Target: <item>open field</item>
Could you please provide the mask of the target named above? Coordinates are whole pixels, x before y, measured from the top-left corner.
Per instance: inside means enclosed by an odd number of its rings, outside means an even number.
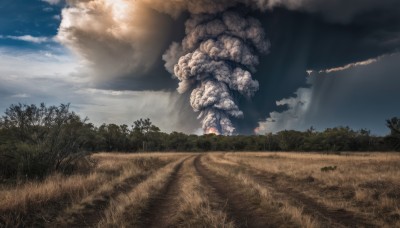
[[[0,186],[0,227],[28,226],[53,227],[400,227],[400,154],[388,153],[353,153],[337,155],[331,155],[312,153],[214,153],[200,154],[178,153],[120,154],[102,153],[90,156],[97,163],[92,169],[70,176],[53,175],[41,182],[33,182],[12,186]]]

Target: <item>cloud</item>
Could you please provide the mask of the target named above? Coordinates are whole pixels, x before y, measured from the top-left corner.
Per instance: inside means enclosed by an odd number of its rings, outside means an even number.
[[[88,1],[69,1],[69,7],[63,9],[62,14],[62,20],[57,37],[58,41],[72,50],[85,60],[87,64],[95,71],[95,80],[110,80],[116,77],[120,77],[128,75],[135,77],[139,77],[148,72],[161,57],[164,47],[167,41],[166,39],[171,30],[171,19],[165,15],[159,13],[137,1],[130,1],[116,0],[112,1],[100,0],[90,0]]]
[[[61,16],[59,15],[54,15],[52,18],[56,20],[61,20]]]
[[[86,103],[75,105],[82,115],[88,115],[92,121],[98,125],[102,123],[131,124],[136,120],[140,118],[150,118],[152,122],[166,132],[177,131],[181,131],[189,133],[194,133],[199,126],[196,122],[194,117],[191,112],[188,106],[186,111],[184,111],[186,107],[181,100],[181,96],[177,92],[157,91],[121,91],[105,90],[90,88],[85,88],[75,92],[77,96],[86,97]],[[182,119],[185,119],[185,124],[182,123]],[[188,120],[192,120],[190,123]]]
[[[42,0],[43,2],[47,2],[48,4],[55,5],[61,3],[61,0]]]
[[[48,42],[52,40],[51,38],[47,37],[36,37],[29,35],[24,35],[22,36],[0,36],[0,38],[5,39],[10,39],[22,41],[35,43],[39,43],[37,44]]]
[[[258,0],[258,3],[263,5],[265,7],[271,8],[280,7],[284,7],[290,10],[305,11],[305,12],[318,13],[322,15],[326,18],[331,21],[343,23],[347,23],[351,22],[354,18],[364,13],[375,12],[381,10],[400,13],[400,2],[396,0],[382,0],[378,1],[374,0],[323,0],[325,1],[317,0],[271,0],[267,1],[263,0]]]
[[[84,77],[76,77],[71,75],[74,73],[83,72],[82,64],[77,61],[67,54],[60,54],[58,48],[54,46],[54,50],[51,48],[45,51],[41,51],[35,52],[19,50],[20,49],[0,48],[0,73],[1,71],[0,79],[3,81],[16,81],[26,79],[32,79],[45,78],[52,79],[57,78],[67,81],[65,82],[75,81],[85,81]]]
[[[323,73],[330,74],[328,73],[338,72],[350,69],[356,67],[362,66],[366,66],[370,64],[374,63],[378,61],[382,58],[388,55],[384,55],[377,57],[362,61],[348,64],[344,66],[337,67],[323,70],[321,70],[317,73]],[[309,75],[313,73],[313,70],[308,70],[307,72]]]
[[[10,97],[14,98],[25,98],[32,97],[28,94],[24,93],[18,93],[20,94],[15,94]]]
[[[312,89],[308,88],[299,88],[295,93],[294,92],[295,96],[283,99],[276,102],[276,105],[279,106],[285,107],[287,110],[280,112],[275,111],[270,113],[268,118],[264,122],[259,122],[259,126],[255,129],[255,133],[260,134],[269,132],[273,132],[273,133],[287,129],[303,129],[308,126],[305,126],[305,117],[306,117],[312,101]]]
[[[161,57],[171,40],[177,41],[183,29],[183,19],[178,17],[184,12],[196,13],[219,12],[241,3],[249,8],[269,12],[256,16],[272,20],[261,21],[266,28],[271,27],[272,48],[271,55],[260,67],[259,76],[267,75],[261,67],[270,67],[267,77],[259,77],[260,89],[258,99],[263,102],[255,101],[254,114],[244,108],[245,118],[253,119],[244,124],[259,119],[259,112],[264,115],[270,111],[269,103],[287,96],[287,91],[293,92],[304,82],[299,82],[298,71],[304,72],[308,67],[319,69],[328,67],[329,74],[349,75],[351,71],[376,64],[376,61],[362,67],[363,62],[347,64],[392,51],[398,41],[398,31],[391,31],[398,29],[396,18],[400,9],[400,2],[396,0],[384,0],[380,1],[370,0],[325,0],[194,0],[165,1],[153,0],[137,0],[133,1],[117,0],[69,0],[67,7],[63,9],[57,40],[80,56],[92,71],[84,73],[90,75],[94,86],[113,90],[126,89],[141,90],[173,88],[175,84],[161,67],[161,58],[172,60],[166,66],[170,72],[182,50],[176,46],[169,54]],[[327,99],[328,95],[316,97],[314,90],[310,88],[312,101],[307,110],[317,109],[314,100]],[[307,96],[301,94],[306,91],[298,91],[294,98],[300,99],[297,107],[291,107],[298,112],[305,107],[300,105]],[[348,84],[354,83],[349,78],[357,79],[360,86],[364,83],[358,77],[346,77]],[[308,72],[318,74],[320,78],[328,72]],[[319,91],[316,82],[310,82],[312,87]],[[282,85],[275,85],[279,74]],[[281,32],[276,32],[277,26],[282,27]],[[282,103],[281,107],[295,105]],[[337,96],[342,92],[330,91]],[[305,126],[311,122],[304,119]],[[170,79],[167,84],[164,78]],[[348,88],[345,82],[342,87]],[[279,49],[277,43],[283,47]],[[338,79],[331,83],[337,83]]]
[[[47,12],[52,12],[54,9],[50,7],[46,7],[42,9],[44,10],[42,11]]]
[[[37,104],[44,102],[49,105],[57,105],[61,103],[71,103],[71,108],[83,117],[88,116],[91,122],[97,125],[104,123],[131,124],[137,119],[149,117],[158,126],[164,131],[182,131],[188,133],[195,132],[199,127],[186,100],[175,92],[163,91],[138,91],[98,89],[94,87],[81,62],[67,53],[52,52],[51,50],[36,52],[29,52],[20,50],[0,48],[0,97],[0,112],[4,111],[12,104],[18,103]],[[183,119],[188,122],[183,123]]]
[[[400,72],[400,53],[396,53],[389,55],[384,55],[377,58],[350,64],[346,66],[321,71],[312,73],[308,80],[309,88],[300,88],[296,91],[295,96],[277,101],[278,106],[286,106],[286,110],[280,112],[272,111],[266,120],[259,122],[259,126],[255,131],[261,134],[268,132],[275,132],[288,129],[303,130],[313,126],[320,130],[330,127],[341,126],[349,126],[357,129],[364,128],[371,129],[372,133],[383,135],[387,133],[385,123],[385,119],[399,115],[400,111],[397,94],[400,89],[400,78],[397,73]]]
[[[61,22],[57,38],[61,43],[68,47],[85,60],[94,71],[95,79],[101,81],[107,81],[117,77],[124,77],[128,76],[137,78],[146,75],[154,68],[169,42],[168,37],[182,21],[176,20],[183,12],[189,12],[194,14],[205,13],[214,13],[223,11],[238,4],[247,5],[249,9],[256,9],[260,11],[271,11],[282,7],[290,10],[321,14],[329,20],[334,22],[349,23],[355,18],[366,13],[371,13],[381,10],[396,15],[400,12],[400,2],[396,0],[384,0],[380,1],[372,0],[328,0],[324,1],[318,0],[192,0],[167,1],[151,0],[137,0],[133,1],[119,0],[87,0],[83,1],[75,0],[67,0],[68,6],[63,9]],[[170,63],[167,67],[170,72],[172,67]]]

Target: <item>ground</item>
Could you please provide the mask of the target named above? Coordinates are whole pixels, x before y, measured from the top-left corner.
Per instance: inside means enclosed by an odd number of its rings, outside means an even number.
[[[0,187],[0,227],[30,226],[53,227],[378,227],[400,227],[400,154],[390,153],[353,153],[331,154],[307,153],[220,153],[162,153],[128,154],[102,153],[92,155],[90,159],[96,163],[91,169],[69,176],[53,175],[42,181],[32,181],[15,185],[5,185]]]

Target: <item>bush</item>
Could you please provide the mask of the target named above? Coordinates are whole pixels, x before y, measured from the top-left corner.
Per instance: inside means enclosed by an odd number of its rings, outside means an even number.
[[[337,169],[337,166],[325,166],[327,167],[322,167],[321,170],[321,172],[326,172],[333,171]]]
[[[0,136],[4,136],[0,142],[0,175],[7,178],[14,177],[41,178],[51,172],[56,171],[62,172],[71,169],[71,165],[78,159],[82,157],[82,153],[81,149],[85,142],[85,121],[73,112],[69,111],[69,105],[52,106],[47,107],[42,103],[39,107],[35,105],[12,105],[5,111],[6,116],[1,117],[0,124]]]

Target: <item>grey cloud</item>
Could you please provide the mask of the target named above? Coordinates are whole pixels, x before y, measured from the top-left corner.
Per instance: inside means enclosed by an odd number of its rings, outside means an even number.
[[[174,43],[163,57],[166,62],[166,67],[170,72],[172,64],[176,62],[176,50],[182,50],[182,54],[174,68],[174,74],[179,81],[178,92],[184,93],[192,89],[190,100],[194,111],[200,112],[199,119],[201,119],[203,129],[205,133],[216,133],[230,135],[235,134],[235,128],[229,117],[242,117],[243,113],[239,108],[232,94],[234,90],[249,98],[258,90],[259,86],[258,82],[252,79],[251,72],[255,72],[255,68],[259,62],[256,53],[266,53],[269,46],[260,23],[255,19],[233,11],[228,11],[221,14],[207,14],[193,15],[186,23],[186,35],[180,48]]]
[[[398,106],[398,96],[396,96],[400,90],[400,78],[398,74],[400,67],[397,63],[400,61],[400,53],[381,56],[375,61],[369,61],[369,64],[359,64],[355,63],[350,67],[344,67],[340,70],[334,71],[325,71],[312,73],[309,79],[310,88],[299,88],[294,96],[289,98],[278,101],[276,105],[284,105],[287,109],[281,112],[271,112],[269,117],[264,121],[259,123],[259,127],[256,130],[260,133],[281,131],[287,129],[305,130],[311,126],[313,126],[320,130],[329,127],[333,127],[341,125],[356,128],[366,128],[371,129],[373,133],[383,135],[387,133],[385,123],[385,119],[396,116],[400,113],[400,106]]]
[[[98,126],[103,123],[132,124],[136,119],[148,117],[165,132],[178,131],[193,133],[200,127],[186,99],[175,92],[165,91],[127,91],[93,88],[90,80],[85,80],[78,61],[67,55],[46,55],[46,53],[26,52],[0,49],[0,92],[0,111],[4,112],[10,105],[16,103],[37,104],[44,102],[49,105],[57,105],[61,103],[71,103],[71,108],[83,117],[88,116],[92,122]],[[182,119],[188,120],[184,125]]]
[[[274,101],[291,93],[302,84],[302,77],[305,70],[312,68],[318,71],[322,69],[336,69],[349,63],[391,52],[399,47],[399,16],[400,2],[392,0],[375,1],[371,0],[329,0],[325,1],[313,0],[218,0],[192,0],[174,1],[140,0],[133,1],[77,0],[70,0],[69,5],[64,11],[62,23],[58,37],[63,43],[84,58],[93,71],[89,73],[94,77],[93,85],[99,88],[115,90],[159,90],[175,88],[175,83],[162,68],[163,64],[171,74],[181,55],[184,64],[177,75],[181,75],[178,89],[182,93],[200,85],[199,81],[204,80],[208,74],[217,74],[215,81],[224,83],[234,92],[233,97],[236,104],[244,112],[244,119],[229,121],[242,133],[253,126],[260,118],[269,112]],[[232,15],[215,19],[214,14],[221,14],[229,8],[242,10],[262,21],[262,27],[257,20],[243,20]],[[265,50],[270,44],[261,42],[264,38],[259,36],[265,28],[272,32],[269,36],[273,45],[271,49],[272,54],[267,57],[259,57],[250,53],[255,49]],[[182,18],[186,19],[185,11],[197,15],[186,23],[187,36],[182,44],[175,43],[161,56],[170,42],[180,40],[179,34],[172,39],[170,35],[184,31]],[[226,59],[232,59],[241,66],[234,68],[224,67],[223,63]],[[253,100],[241,99],[236,93],[249,97],[254,95]],[[224,120],[226,116],[215,113],[211,116]],[[203,67],[197,66],[193,60],[205,63]],[[257,73],[254,66],[261,62]],[[223,40],[223,34],[233,37]],[[244,39],[250,42],[239,42]]]
[[[87,1],[69,1],[69,6],[62,11],[62,20],[57,37],[60,42],[71,49],[85,60],[87,65],[93,69],[94,80],[111,80],[114,78],[129,75],[138,77],[143,75],[150,70],[161,56],[166,40],[171,29],[171,19],[135,1],[98,1],[91,0]]]

